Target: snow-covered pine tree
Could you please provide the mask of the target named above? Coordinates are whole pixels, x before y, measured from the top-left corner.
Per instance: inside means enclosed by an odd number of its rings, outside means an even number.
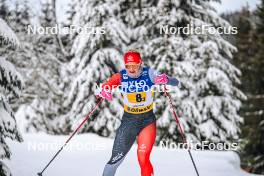
[[[96,98],[94,94],[95,87],[104,81],[115,72],[119,71],[121,67],[122,59],[121,53],[125,50],[128,43],[129,43],[128,32],[118,17],[119,11],[118,2],[114,1],[105,1],[107,2],[97,1],[82,0],[78,1],[75,1],[75,8],[71,26],[77,26],[87,31],[72,34],[73,44],[71,52],[74,57],[67,67],[70,71],[69,80],[72,82],[70,91],[64,105],[71,108],[67,115],[71,120],[74,123],[87,114],[96,103]],[[100,106],[100,110],[94,115],[94,119],[89,122],[82,130],[82,132],[92,131],[104,136],[112,135],[119,121],[118,120],[121,116],[121,103],[119,99],[115,99],[111,104],[105,102]]]
[[[0,56],[0,159],[6,158],[10,159],[11,152],[8,146],[5,141],[5,138],[9,138],[16,141],[22,142],[22,138],[18,130],[17,131],[17,126],[13,111],[10,107],[9,103],[9,99],[14,96],[19,97],[23,86],[23,82],[21,76],[17,71],[13,64],[8,61],[4,58]],[[0,38],[1,42],[0,47],[2,47],[4,43],[10,43],[14,46],[18,46],[19,42],[15,34],[7,24],[1,17],[0,20]],[[4,176],[11,176],[11,173],[7,166],[1,161],[0,162],[0,174]]]
[[[177,77],[181,82],[180,92],[176,89],[175,93],[171,93],[175,101],[176,106],[186,133],[188,140],[196,142],[203,140],[208,140],[214,142],[224,142],[231,141],[238,138],[240,130],[239,126],[243,120],[238,113],[241,105],[241,99],[246,98],[236,86],[240,83],[239,79],[240,71],[230,63],[230,59],[233,57],[232,53],[236,51],[235,47],[225,40],[217,32],[214,34],[210,31],[206,31],[201,35],[189,32],[189,34],[181,31],[175,33],[168,31],[173,27],[187,27],[191,28],[200,27],[204,25],[209,25],[214,28],[221,27],[230,28],[229,23],[219,17],[212,6],[210,1],[205,1],[201,0],[193,1],[175,0],[177,1],[163,0],[156,4],[157,11],[162,13],[158,13],[149,27],[147,33],[152,34],[150,39],[141,44],[142,52],[149,62],[155,65],[156,69],[167,73],[172,76]],[[158,141],[163,140],[178,140],[177,124],[171,115],[167,101],[163,95],[157,105],[158,110],[157,113],[160,117],[158,121],[159,132],[158,137]]]
[[[20,2],[16,1],[14,8],[11,8],[10,5],[6,5],[1,8],[1,12],[2,18],[7,20],[10,26],[16,33],[17,37],[22,44],[18,45],[20,46],[14,50],[14,47],[7,45],[1,46],[1,55],[7,58],[10,62],[14,64],[16,68],[21,74],[24,79],[25,84],[27,85],[27,89],[24,90],[20,97],[19,101],[11,99],[11,108],[16,112],[19,107],[21,108],[30,103],[34,97],[32,83],[28,82],[28,80],[32,80],[34,79],[32,75],[34,71],[36,63],[36,57],[37,58],[34,54],[33,42],[36,37],[33,37],[27,34],[27,27],[30,23],[31,15],[30,17],[31,12],[27,0]],[[25,123],[25,119],[20,116],[15,115],[20,127],[22,127],[22,122]],[[4,0],[1,5],[6,4]],[[8,10],[8,13],[4,12]]]
[[[51,33],[51,31],[47,31],[47,34],[43,35],[31,35],[27,34],[30,41],[27,40],[27,45],[22,56],[28,60],[30,67],[25,70],[25,79],[28,87],[22,97],[24,101],[23,105],[19,108],[18,112],[20,115],[23,130],[28,132],[37,131],[44,131],[48,133],[57,134],[67,133],[69,124],[63,114],[69,111],[62,106],[66,95],[63,90],[67,87],[68,81],[64,82],[68,79],[62,75],[66,69],[65,60],[64,56],[61,51],[57,42],[56,35]],[[42,13],[39,19],[40,26],[44,28],[47,27],[55,27],[54,13],[51,1],[49,0],[42,3]]]
[[[24,0],[20,2],[20,3],[16,1],[15,6],[14,8],[8,7],[10,6],[7,7],[9,12],[6,18],[8,19],[8,23],[11,29],[15,32],[17,37],[20,42],[20,46],[18,48],[14,49],[14,47],[11,47],[5,48],[5,53],[1,53],[2,55],[3,56],[7,58],[7,60],[14,64],[14,65],[20,74],[21,73],[22,77],[25,78],[25,74],[24,73],[30,66],[29,62],[31,54],[34,53],[29,49],[33,46],[28,42],[33,40],[27,34],[27,27],[30,23],[31,17],[30,13],[31,13],[27,0]],[[12,101],[12,108],[15,112],[20,105],[21,105],[23,97],[20,97],[19,101]]]
[[[244,58],[243,65],[240,66],[243,71],[244,75],[243,77],[245,81],[242,87],[248,96],[248,100],[244,109],[246,117],[245,120],[247,122],[245,127],[244,125],[245,140],[246,144],[244,149],[242,153],[243,158],[246,163],[252,166],[252,172],[259,174],[264,174],[264,107],[264,91],[263,87],[264,85],[263,72],[264,63],[263,59],[264,39],[264,18],[264,0],[262,0],[257,9],[254,14],[255,14],[256,20],[253,21],[249,18],[253,16],[250,12],[246,13],[245,14],[245,10],[241,12],[240,28],[241,32],[237,37],[237,43],[239,48],[242,53],[238,54],[236,59],[240,60]],[[252,31],[248,29],[249,24],[254,27]]]

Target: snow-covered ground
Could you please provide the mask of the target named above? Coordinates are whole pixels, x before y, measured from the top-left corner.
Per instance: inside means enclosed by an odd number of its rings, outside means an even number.
[[[110,158],[113,141],[112,139],[103,138],[93,134],[76,135],[69,144],[53,162],[43,175],[48,176],[71,176],[75,175],[80,176],[101,176],[105,164],[108,160]],[[11,161],[4,161],[10,168],[14,176],[36,176],[37,172],[41,171],[54,154],[66,140],[68,136],[53,136],[40,133],[36,134],[23,134],[24,141],[23,143],[19,143],[8,140],[8,144],[11,148],[12,154]],[[238,156],[233,152],[194,151],[192,151],[193,156],[201,176],[243,176],[250,175],[241,170],[239,165],[240,161]],[[158,147],[154,147],[151,157],[152,162],[154,166],[156,176],[194,176],[196,175],[187,151],[178,149],[176,150],[166,150]],[[118,170],[116,176],[140,176],[140,169],[137,162],[136,151],[136,146],[135,144]]]

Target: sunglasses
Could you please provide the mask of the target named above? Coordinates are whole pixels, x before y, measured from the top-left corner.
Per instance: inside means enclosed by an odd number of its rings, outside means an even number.
[[[128,69],[137,69],[141,66],[138,64],[134,64],[136,65],[125,65],[125,68]]]

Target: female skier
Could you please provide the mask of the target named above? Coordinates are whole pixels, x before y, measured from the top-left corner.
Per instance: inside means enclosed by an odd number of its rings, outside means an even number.
[[[140,54],[137,51],[131,50],[124,54],[125,69],[121,70],[120,72],[113,75],[104,84],[103,82],[101,89],[96,90],[96,95],[111,101],[112,99],[111,89],[120,85],[122,94],[124,106],[124,113],[122,118],[120,127],[118,129],[116,134],[112,151],[112,155],[105,167],[103,172],[103,176],[114,176],[118,167],[122,162],[132,146],[137,137],[138,146],[137,151],[138,160],[141,170],[141,176],[153,176],[154,174],[153,167],[150,161],[150,154],[155,141],[156,133],[156,119],[153,110],[153,103],[154,93],[151,89],[151,86],[158,84],[166,84],[176,86],[180,83],[176,78],[169,77],[165,74],[160,74],[156,71],[148,67],[143,67]]]

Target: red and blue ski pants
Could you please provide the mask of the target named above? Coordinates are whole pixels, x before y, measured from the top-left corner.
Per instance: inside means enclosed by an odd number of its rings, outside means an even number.
[[[137,153],[139,163],[141,170],[141,176],[153,176],[153,167],[150,161],[150,156],[152,148],[155,142],[156,132],[156,119],[153,111],[142,114],[130,114],[125,112],[122,118],[120,127],[118,129],[116,134],[112,151],[112,155],[110,159],[106,165],[104,169],[103,176],[114,176],[118,167],[122,162],[132,146],[136,139],[138,144]]]

